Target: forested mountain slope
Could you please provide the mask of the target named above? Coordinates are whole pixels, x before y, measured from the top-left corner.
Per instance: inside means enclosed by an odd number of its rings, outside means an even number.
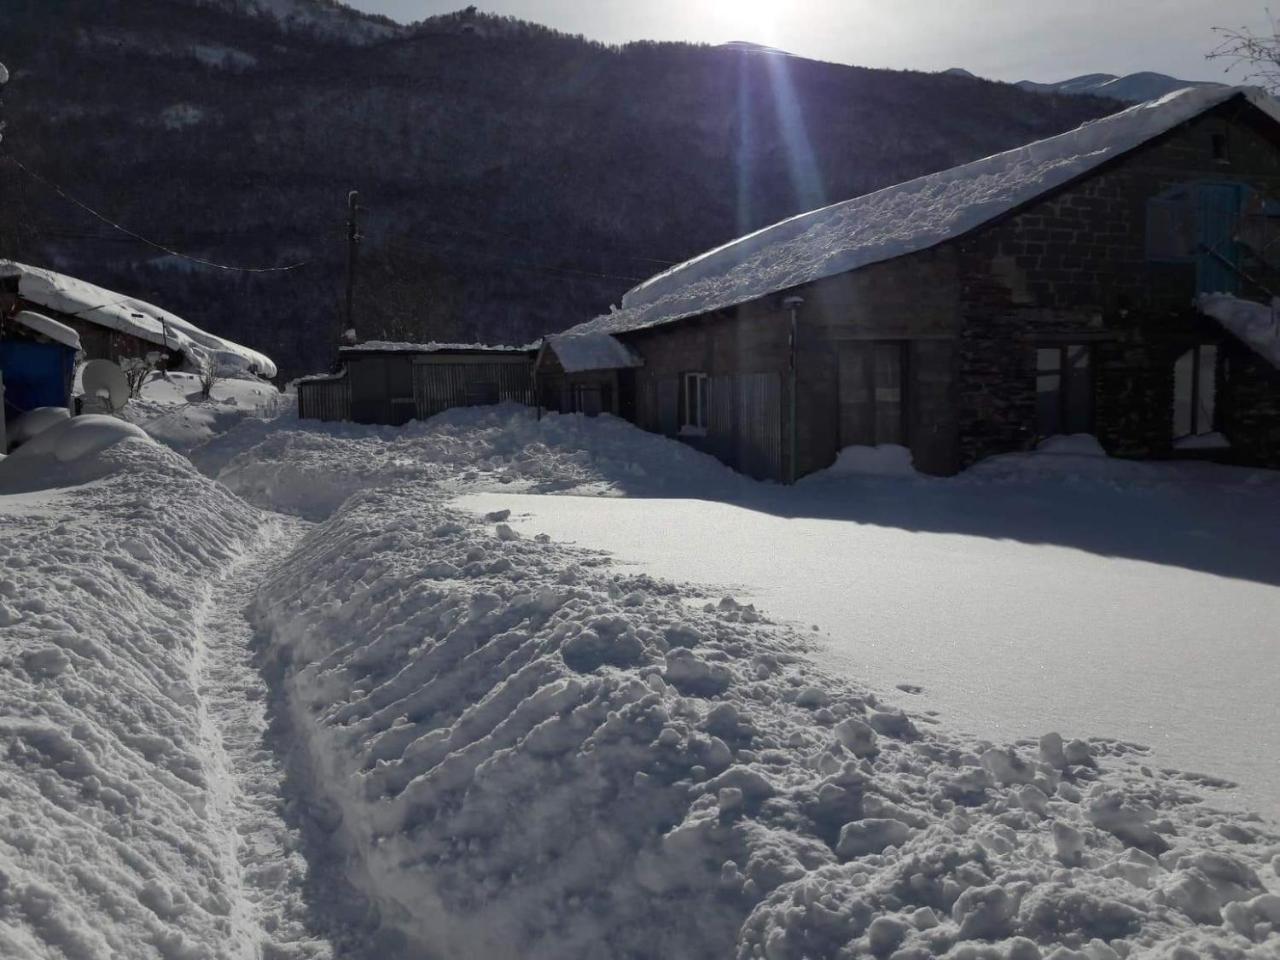
[[[9,0],[0,6],[0,58],[15,74],[5,96],[6,152],[110,218],[170,247],[228,264],[258,266],[307,262],[295,271],[253,274],[214,270],[169,256],[107,227],[10,163],[0,168],[0,255],[47,265],[165,305],[204,327],[274,354],[286,374],[326,366],[340,325],[347,192],[360,189],[365,219],[356,315],[363,336],[523,340],[582,321],[609,307],[629,286],[672,262],[789,215],[1046,136],[1117,108],[1115,103],[1086,97],[1045,95],[967,77],[863,69],[732,47],[642,43],[613,48],[506,18],[461,13],[406,27],[356,13],[328,0]]]

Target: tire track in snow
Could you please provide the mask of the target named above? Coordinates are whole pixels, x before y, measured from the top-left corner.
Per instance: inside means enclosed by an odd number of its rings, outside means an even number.
[[[199,644],[192,664],[193,684],[200,697],[199,712],[208,781],[207,817],[213,830],[222,837],[223,874],[228,878],[231,902],[228,955],[246,960],[329,960],[334,954],[329,942],[315,932],[306,895],[308,867],[297,830],[286,821],[285,765],[272,748],[269,735],[270,688],[254,661],[255,632],[244,615],[258,585],[289,554],[306,531],[307,523],[291,518],[272,515],[264,525],[259,539],[209,592],[196,619]]]

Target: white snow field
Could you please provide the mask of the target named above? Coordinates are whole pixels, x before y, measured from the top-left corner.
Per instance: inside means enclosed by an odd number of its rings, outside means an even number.
[[[913,960],[1270,960],[1280,954],[1280,831],[1261,817],[1225,808],[1213,783],[1159,770],[1145,750],[1114,736],[1081,738],[1074,722],[1058,738],[1045,718],[989,743],[913,710],[832,669],[810,632],[772,621],[774,612],[520,529],[504,510],[481,515],[452,505],[457,495],[485,490],[591,493],[618,507],[712,494],[702,510],[743,509],[755,498],[838,505],[865,501],[876,526],[903,528],[901,484],[918,485],[915,555],[899,544],[890,558],[935,570],[933,538],[971,539],[979,579],[1017,573],[982,553],[979,541],[1015,537],[983,526],[1008,513],[1026,542],[1078,527],[1074,552],[1123,554],[1124,524],[1084,523],[1083,504],[1131,489],[1145,467],[1068,454],[1051,470],[1040,454],[992,463],[948,499],[914,478],[822,478],[794,491],[752,484],[692,450],[610,418],[545,417],[501,407],[456,411],[398,430],[247,417],[191,452],[215,484],[179,455],[109,417],[57,421],[0,467],[0,957],[24,958],[499,960],[740,957],[791,960],[869,956]],[[1274,475],[1243,473],[1230,486],[1180,477],[1138,484],[1190,507],[1216,492],[1264,525]],[[1216,575],[1263,584],[1259,556],[1237,547]],[[1067,516],[1025,527],[1045,489],[1059,485]],[[1178,527],[1149,565],[1192,568]],[[699,528],[705,553],[735,535]],[[849,455],[844,469],[901,459]],[[1197,519],[1213,547],[1226,529]],[[988,697],[1004,696],[993,659]]]
[[[1274,552],[1280,524],[1280,476],[1208,466],[1115,463],[1040,453],[992,462],[957,480],[848,478],[807,482],[792,490],[766,488],[740,501],[528,496],[486,493],[468,495],[459,504],[480,513],[510,509],[514,529],[606,551],[651,575],[732,592],[797,627],[815,627],[821,663],[884,692],[903,684],[915,709],[937,711],[947,724],[994,740],[1015,739],[1057,728],[1077,736],[1118,738],[1153,748],[1149,762],[1231,781],[1214,798],[1280,818],[1280,561]]]

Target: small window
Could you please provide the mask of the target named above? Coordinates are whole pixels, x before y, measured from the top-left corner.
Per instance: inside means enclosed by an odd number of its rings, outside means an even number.
[[[1217,162],[1226,164],[1230,162],[1229,151],[1229,142],[1226,133],[1215,133],[1211,135],[1211,154],[1213,159]]]
[[[499,390],[497,382],[487,381],[479,381],[466,384],[465,388],[466,404],[471,405],[490,405],[499,403]]]
[[[1173,438],[1178,439],[1212,433],[1215,429],[1217,370],[1217,345],[1207,344],[1197,346],[1183,353],[1175,362],[1174,375]]]
[[[681,423],[680,434],[685,435],[705,435],[708,429],[709,381],[706,373],[690,372],[683,375]]]
[[[1090,433],[1093,429],[1093,386],[1091,348],[1083,344],[1038,346],[1036,353],[1037,367],[1036,373],[1037,427],[1039,435],[1043,437],[1059,434]]]
[[[1177,189],[1149,200],[1147,204],[1146,245],[1147,259],[1164,262],[1188,262],[1194,260],[1196,252],[1195,216],[1190,193],[1184,189]]]

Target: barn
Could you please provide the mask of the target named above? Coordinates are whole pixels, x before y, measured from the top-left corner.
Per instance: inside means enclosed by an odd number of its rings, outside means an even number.
[[[1229,462],[1280,467],[1280,381],[1264,324],[1253,322],[1247,337],[1226,318],[1263,311],[1280,288],[1280,105],[1253,88],[1206,87],[1185,90],[1084,125],[1064,134],[789,219],[677,265],[630,290],[616,310],[546,340],[538,365],[556,378],[561,409],[606,409],[698,447],[755,476],[790,481],[830,465],[844,447],[898,444],[909,448],[917,470],[945,476],[991,454],[1027,449],[1051,434],[1093,433],[1111,455],[1138,458],[1209,456]],[[576,372],[554,362],[562,343],[595,342],[591,357],[617,356],[616,364]],[[576,391],[596,385],[601,401]]]
[[[422,420],[453,407],[511,402],[532,405],[535,401],[532,371],[537,344],[519,347],[447,343],[407,343],[372,341],[340,348],[338,373],[303,378],[298,381],[299,415],[303,419],[350,420],[358,423],[399,425],[415,419]]]

